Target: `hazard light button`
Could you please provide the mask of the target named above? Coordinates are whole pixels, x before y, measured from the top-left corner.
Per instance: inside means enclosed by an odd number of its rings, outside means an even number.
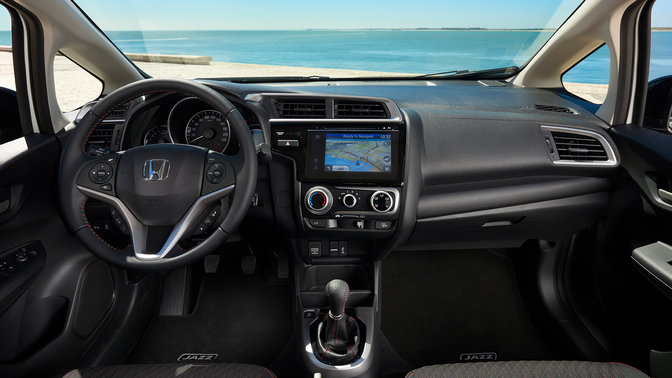
[[[277,147],[298,147],[299,145],[299,141],[297,140],[277,140]]]

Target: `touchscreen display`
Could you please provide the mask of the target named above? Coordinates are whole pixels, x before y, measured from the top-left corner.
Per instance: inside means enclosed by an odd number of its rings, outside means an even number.
[[[392,158],[391,134],[387,133],[328,133],[325,135],[324,172],[352,172],[375,173],[387,173],[391,172]]]

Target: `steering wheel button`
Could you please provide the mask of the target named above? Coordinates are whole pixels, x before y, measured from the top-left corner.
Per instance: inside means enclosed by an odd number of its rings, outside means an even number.
[[[103,163],[99,163],[94,166],[89,172],[89,179],[95,183],[101,184],[106,182],[110,179],[112,175],[113,169],[109,164]]]
[[[221,163],[214,163],[209,166],[206,172],[206,177],[209,182],[213,184],[219,183],[223,178],[225,176],[226,170],[225,166]]]

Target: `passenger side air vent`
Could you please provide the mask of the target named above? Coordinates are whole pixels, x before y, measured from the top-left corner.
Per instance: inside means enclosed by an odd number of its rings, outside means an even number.
[[[616,152],[606,137],[597,132],[587,130],[556,126],[547,126],[543,125],[541,129],[549,153],[554,164],[571,165],[618,166]]]
[[[334,114],[335,118],[387,118],[388,114],[384,105],[384,104],[376,102],[339,100],[335,100],[334,105]]]
[[[551,112],[562,113],[578,115],[579,113],[576,111],[570,108],[566,107],[553,105],[549,105],[535,104],[534,109],[542,111]]]
[[[596,139],[591,137],[562,132],[552,132],[553,139],[558,152],[560,160],[585,161],[607,161],[608,157],[604,146]]]
[[[324,99],[276,99],[276,108],[281,119],[282,118],[326,118],[326,104]]]

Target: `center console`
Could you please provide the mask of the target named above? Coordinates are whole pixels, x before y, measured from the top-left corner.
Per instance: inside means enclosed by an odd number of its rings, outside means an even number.
[[[293,159],[295,163],[297,180],[296,203],[300,205],[297,210],[303,226],[307,232],[313,231],[348,232],[354,237],[382,237],[394,231],[398,219],[401,196],[405,130],[402,123],[393,124],[326,124],[317,122],[309,124],[280,125],[272,127],[272,142],[275,150]],[[333,251],[328,248],[316,248],[313,242],[313,248],[307,247],[305,256],[310,258],[348,255],[346,250]]]
[[[324,377],[376,377],[374,337],[376,328],[378,264],[376,258],[400,226],[404,194],[403,176],[405,165],[406,130],[401,113],[393,102],[379,98],[304,98],[297,95],[257,98],[270,113],[271,149],[282,158],[275,160],[286,174],[277,180],[274,197],[289,210],[296,227],[290,237],[294,268],[296,295],[301,314],[297,324],[301,333],[300,339],[305,366],[310,373],[319,373]],[[293,176],[293,188],[281,182],[290,172]],[[276,216],[288,220],[288,213],[278,206]],[[359,116],[339,119],[340,111],[348,111]],[[382,118],[369,116],[375,111],[386,115]],[[309,116],[323,111],[325,115],[320,119]],[[284,198],[290,192],[291,201]]]

